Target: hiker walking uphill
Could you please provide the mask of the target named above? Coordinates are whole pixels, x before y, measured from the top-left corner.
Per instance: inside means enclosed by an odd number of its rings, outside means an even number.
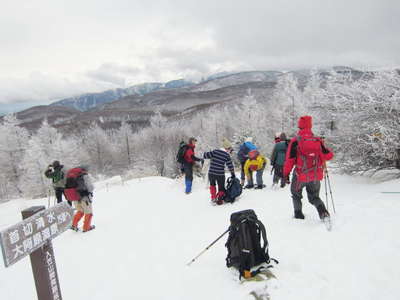
[[[280,180],[281,182],[280,187],[283,188],[286,184],[286,179],[283,175],[283,168],[285,160],[286,152],[286,151],[288,147],[288,142],[285,133],[281,133],[279,137],[280,141],[280,142],[276,143],[273,150],[271,157],[271,165],[274,173],[273,176],[273,187],[277,185]]]
[[[301,116],[298,122],[298,126],[299,130],[296,137],[292,138],[287,149],[283,173],[284,178],[288,178],[291,171],[295,167],[292,178],[291,187],[291,191],[294,209],[294,217],[300,219],[304,219],[304,215],[302,211],[302,191],[305,186],[309,202],[315,206],[321,220],[329,217],[329,213],[319,196],[320,188],[320,182],[323,178],[323,168],[325,161],[333,159],[333,152],[324,145],[322,139],[314,136],[312,132],[312,116]]]
[[[61,203],[62,201],[62,197],[65,185],[65,170],[63,165],[61,165],[59,161],[55,160],[52,164],[50,164],[44,174],[48,178],[52,179],[52,183],[57,201],[57,203]],[[68,201],[69,205],[73,206],[72,205],[72,202]]]
[[[216,149],[212,151],[203,153],[203,159],[211,159],[208,176],[209,178],[210,186],[211,202],[219,205],[223,204],[223,199],[225,195],[225,164],[230,171],[232,177],[235,177],[234,168],[230,155],[232,151],[232,145],[228,140],[224,139],[221,149]],[[218,185],[218,191],[217,193],[216,185]]]
[[[251,150],[248,154],[249,157],[245,163],[244,167],[244,171],[247,179],[247,184],[244,188],[252,188],[261,189],[265,187],[263,183],[263,179],[262,176],[267,163],[267,159],[256,150]],[[256,172],[256,177],[257,185],[255,186],[254,187],[253,178],[253,172]]]
[[[194,148],[195,150],[195,145],[197,141],[194,137],[191,137],[188,142],[188,145],[186,145],[186,149],[183,156],[183,162],[182,164],[185,175],[185,193],[187,194],[191,193],[192,188],[193,176],[193,166],[196,161],[204,162],[204,160],[197,157],[195,155]]]
[[[78,224],[82,217],[84,217],[83,232],[89,231],[95,228],[95,226],[91,224],[93,213],[92,204],[93,192],[94,188],[88,174],[88,166],[82,166],[68,170],[66,178],[67,178],[66,183],[65,194],[66,198],[73,202],[76,209],[77,210],[74,216],[72,223],[71,229],[78,231]]]
[[[245,177],[244,166],[248,158],[248,153],[253,150],[255,150],[258,148],[251,142],[253,141],[252,137],[248,137],[244,140],[246,141],[240,146],[237,156],[238,156],[238,159],[241,165],[241,185],[243,186],[245,182]]]

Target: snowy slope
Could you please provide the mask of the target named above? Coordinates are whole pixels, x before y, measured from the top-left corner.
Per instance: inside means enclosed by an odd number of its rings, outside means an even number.
[[[332,184],[337,213],[334,217],[333,231],[328,233],[317,217],[316,211],[308,202],[304,202],[305,221],[292,219],[292,206],[288,188],[281,190],[244,191],[239,201],[234,204],[214,207],[210,205],[208,192],[202,179],[196,179],[193,193],[187,196],[183,192],[183,181],[156,177],[132,180],[123,184],[118,178],[97,184],[94,207],[96,230],[85,234],[69,231],[56,238],[54,245],[63,298],[76,300],[143,299],[191,299],[195,300],[254,299],[249,293],[252,289],[267,290],[272,299],[289,300],[400,299],[400,287],[397,282],[400,277],[400,243],[397,232],[400,224],[400,194],[381,194],[380,191],[400,191],[396,181],[377,184],[365,178],[357,178],[331,174]],[[226,229],[232,212],[253,207],[267,229],[271,256],[280,260],[280,264],[273,270],[278,279],[265,282],[240,283],[236,272],[225,267],[226,250],[224,246],[226,236],[189,267],[185,265]],[[28,258],[6,269],[0,264],[0,299],[14,300],[21,299],[36,299],[34,285]],[[32,205],[47,204],[47,199],[31,201],[20,200],[0,205],[0,230],[20,220],[19,210]],[[271,180],[268,173],[263,177],[269,185]]]

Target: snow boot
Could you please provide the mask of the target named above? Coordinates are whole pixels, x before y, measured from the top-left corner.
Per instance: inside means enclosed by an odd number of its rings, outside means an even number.
[[[243,188],[248,189],[254,188],[254,184],[248,184]]]
[[[294,213],[294,218],[299,219],[304,219],[305,217],[301,210],[296,210]]]
[[[85,214],[83,229],[83,232],[86,232],[93,229],[91,225],[92,214]]]
[[[210,185],[210,188],[211,200],[214,204],[215,203],[217,198],[216,186],[214,186]]]
[[[255,186],[255,189],[264,189],[262,188],[267,187],[263,184],[261,185],[259,185]]]
[[[70,229],[75,231],[78,232],[79,231],[78,227],[72,225],[70,228]]]
[[[224,191],[219,191],[217,195],[217,205],[222,205],[224,203],[225,193]]]
[[[71,229],[76,228],[76,229],[78,228],[78,224],[80,220],[84,215],[85,214],[81,211],[77,211],[73,219],[73,220],[72,224]]]
[[[95,225],[91,225],[88,229],[83,231],[84,233],[92,230],[95,229]]]
[[[328,212],[323,204],[321,206],[320,204],[317,208],[318,213],[321,220],[324,220],[325,218],[330,216],[329,212]]]
[[[192,181],[190,180],[185,180],[185,193],[188,194],[192,191]]]

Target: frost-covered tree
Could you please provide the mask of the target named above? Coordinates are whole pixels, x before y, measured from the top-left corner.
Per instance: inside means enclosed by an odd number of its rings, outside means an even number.
[[[19,122],[14,114],[4,116],[3,122],[0,126],[0,171],[1,169],[0,178],[1,183],[0,196],[2,198],[7,198],[13,196],[18,196],[22,194],[22,190],[19,186],[19,182],[22,174],[22,160],[25,154],[29,137],[28,131],[19,126]]]

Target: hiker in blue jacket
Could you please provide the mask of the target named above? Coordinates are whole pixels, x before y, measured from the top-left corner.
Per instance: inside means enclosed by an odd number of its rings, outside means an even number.
[[[253,150],[255,150],[258,148],[251,142],[253,141],[252,137],[247,137],[245,140],[245,141],[240,147],[237,155],[240,163],[241,165],[241,185],[243,186],[245,182],[245,177],[244,166],[248,157],[248,153]]]

